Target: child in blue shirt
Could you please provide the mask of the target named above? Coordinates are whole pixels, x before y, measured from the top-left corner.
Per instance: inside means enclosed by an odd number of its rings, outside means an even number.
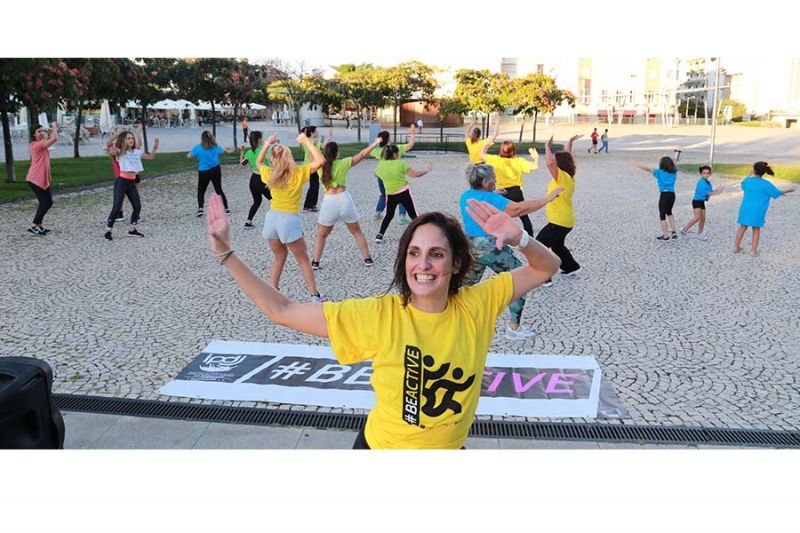
[[[705,241],[709,238],[703,233],[706,219],[705,204],[711,195],[717,195],[723,192],[724,187],[714,189],[709,179],[712,173],[711,167],[707,165],[699,166],[700,177],[697,182],[692,202],[693,212],[693,216],[687,223],[680,232],[681,238],[688,238],[688,231],[695,223],[699,223],[697,239]]]
[[[655,169],[648,166],[642,165],[630,160],[629,162],[635,167],[652,174],[657,180],[660,193],[658,206],[662,232],[661,236],[657,237],[657,240],[666,241],[678,238],[676,222],[672,214],[672,208],[675,202],[675,184],[677,176],[677,170],[673,161],[670,157],[665,156],[660,159],[659,164],[659,168]],[[668,233],[667,221],[671,229],[671,237]]]
[[[742,252],[741,242],[748,227],[752,227],[751,256],[757,256],[761,229],[765,224],[765,216],[768,209],[770,199],[776,199],[781,196],[796,191],[796,186],[789,187],[782,190],[763,177],[764,173],[774,177],[774,172],[769,166],[767,162],[755,162],[753,170],[753,176],[746,177],[741,184],[743,195],[737,221],[739,225],[735,238],[734,253]]]

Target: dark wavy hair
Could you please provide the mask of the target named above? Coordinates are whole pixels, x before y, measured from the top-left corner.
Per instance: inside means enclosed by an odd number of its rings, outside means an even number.
[[[316,130],[316,126],[306,126],[301,129],[301,130],[306,136],[310,138]]]
[[[677,172],[674,161],[668,156],[665,156],[660,159],[659,164],[659,169],[668,173],[673,174]]]
[[[381,153],[381,159],[390,160],[394,159],[395,154],[399,154],[399,148],[393,144],[389,144],[391,145],[386,145],[383,149]]]
[[[768,164],[768,162],[760,161],[755,163],[753,167],[753,171],[755,175],[760,177],[766,174],[774,177],[774,172],[772,168]]]
[[[379,133],[378,133],[377,137],[380,137],[381,140],[378,146],[382,148],[386,146],[389,142],[390,137],[390,133],[388,131],[384,130]]]
[[[472,143],[475,143],[479,141],[481,136],[481,132],[480,128],[474,127],[476,128],[473,128],[470,134],[470,139]]]
[[[456,294],[461,287],[467,274],[470,270],[473,262],[470,247],[470,243],[462,228],[461,224],[455,218],[448,214],[440,212],[428,212],[419,216],[410,223],[401,237],[394,267],[395,272],[393,280],[389,290],[396,287],[402,298],[403,305],[407,307],[412,294],[406,275],[406,269],[405,265],[410,243],[415,232],[421,225],[432,224],[436,226],[443,232],[447,239],[453,255],[453,266],[459,269],[451,275],[448,291],[449,296]]]
[[[259,143],[263,136],[263,132],[257,130],[249,132],[249,143],[252,149],[255,153],[258,149]]]
[[[331,141],[325,146],[323,155],[325,159],[325,161],[322,167],[322,175],[321,180],[325,188],[329,188],[333,179],[332,172],[332,165],[337,158],[339,153],[339,148],[336,142]]]

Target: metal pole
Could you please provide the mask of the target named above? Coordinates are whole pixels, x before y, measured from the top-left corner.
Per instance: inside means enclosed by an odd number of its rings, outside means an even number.
[[[718,112],[717,111],[717,105],[719,85],[720,64],[721,64],[719,56],[716,60],[715,78],[714,89],[712,104],[712,126],[710,142],[710,149],[708,165],[713,168],[714,157],[715,139]]]

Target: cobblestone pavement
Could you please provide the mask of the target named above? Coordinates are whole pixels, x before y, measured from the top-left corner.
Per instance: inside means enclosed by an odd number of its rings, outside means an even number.
[[[693,426],[798,429],[800,425],[800,339],[797,297],[800,292],[800,237],[795,229],[800,205],[800,193],[779,200],[770,207],[758,257],[731,253],[740,193],[737,184],[708,203],[708,240],[658,241],[657,190],[653,178],[627,164],[627,155],[653,162],[658,153],[589,156],[579,151],[576,196],[577,226],[566,240],[583,270],[572,278],[556,277],[553,287],[537,289],[529,297],[522,324],[539,332],[535,340],[521,345],[496,334],[492,351],[596,356],[636,424],[684,424]],[[56,392],[189,401],[161,396],[156,391],[173,377],[212,339],[264,342],[321,344],[325,341],[275,326],[260,314],[208,252],[204,218],[194,217],[196,173],[184,172],[142,182],[144,239],[127,238],[124,223],[117,223],[114,242],[104,241],[102,234],[111,201],[111,187],[57,196],[45,223],[54,231],[42,238],[24,232],[35,210],[33,200],[0,206],[0,244],[6,252],[0,261],[3,274],[0,355],[36,356],[54,366]],[[373,295],[387,290],[401,226],[394,222],[382,244],[369,243],[377,266],[364,269],[354,242],[344,227],[333,230],[317,278],[322,295],[332,299]],[[260,233],[265,207],[258,213],[256,231],[241,228],[250,202],[247,170],[229,165],[223,169],[223,184],[233,212],[233,247],[262,275],[266,275],[270,255]],[[432,156],[434,171],[411,184],[420,210],[439,209],[457,213],[457,199],[464,187],[465,156]],[[372,212],[377,192],[371,161],[352,170],[349,181],[368,238],[377,231]],[[675,214],[679,224],[688,219],[695,176],[679,176]],[[290,258],[280,287],[292,298],[308,299],[297,265]],[[529,198],[543,195],[549,176],[543,168],[526,177],[525,194]],[[315,215],[303,214],[308,237],[314,235]],[[544,211],[532,215],[536,230],[544,224]],[[508,325],[507,312],[498,321],[498,334]],[[421,166],[428,155],[417,153],[412,165]],[[234,404],[196,400],[201,403]]]

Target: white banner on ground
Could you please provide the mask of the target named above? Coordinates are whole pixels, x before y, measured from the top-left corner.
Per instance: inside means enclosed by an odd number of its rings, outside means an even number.
[[[371,409],[374,403],[374,393],[370,384],[372,369],[370,362],[348,365],[339,364],[329,346],[320,346],[220,341],[214,340],[177,377],[159,391],[164,395],[221,400],[268,402],[346,408]],[[597,417],[600,400],[602,373],[593,356],[517,355],[489,353],[483,378],[477,415],[488,415],[550,417]]]

